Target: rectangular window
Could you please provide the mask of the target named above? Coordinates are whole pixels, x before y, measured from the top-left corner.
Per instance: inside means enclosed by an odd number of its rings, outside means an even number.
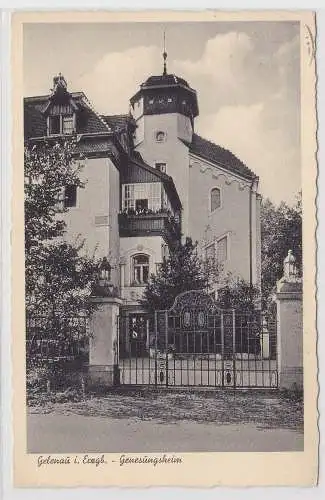
[[[210,245],[206,248],[206,256],[207,260],[210,260],[215,258],[215,245],[214,243]]]
[[[74,120],[74,115],[70,113],[68,114],[57,114],[49,116],[48,121],[49,119],[49,129],[48,131],[49,135],[55,135],[60,134],[69,135],[75,133]]]
[[[75,185],[67,185],[65,188],[64,203],[64,207],[67,208],[76,207],[77,201],[77,186]]]
[[[66,135],[71,134],[74,132],[74,121],[72,113],[71,115],[62,116],[62,133]]]
[[[135,202],[135,210],[140,212],[143,211],[148,210],[148,199],[137,199]]]
[[[156,163],[155,164],[155,168],[161,172],[166,173],[167,168],[166,167],[166,163],[164,162],[158,162]]]
[[[139,210],[144,211],[148,210],[156,212],[161,208],[161,183],[138,183],[136,184],[127,184],[123,186],[122,191],[122,205],[123,209],[127,210]]]
[[[57,116],[50,116],[49,119],[49,134],[52,135],[56,134],[60,134],[61,130],[60,129],[60,115],[55,115]]]
[[[135,209],[134,189],[134,185],[125,185],[123,191],[123,208],[127,210],[134,209]]]
[[[161,183],[152,183],[150,184],[149,185],[149,209],[155,211],[157,211],[161,209]]]
[[[218,262],[225,262],[228,258],[228,240],[227,236],[226,236],[217,241],[217,258]]]
[[[134,257],[133,258],[133,284],[135,284],[142,285],[147,283],[149,278],[149,257],[144,255],[139,255]]]

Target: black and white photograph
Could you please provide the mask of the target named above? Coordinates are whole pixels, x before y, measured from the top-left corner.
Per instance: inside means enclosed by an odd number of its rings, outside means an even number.
[[[42,471],[51,464],[77,463],[108,468],[110,453],[122,471],[136,464],[182,464],[185,454],[217,452],[278,453],[307,451],[304,405],[306,401],[304,333],[305,273],[313,263],[313,249],[306,254],[303,239],[308,214],[313,228],[315,213],[305,206],[307,189],[313,195],[316,166],[310,164],[310,186],[305,189],[303,167],[304,94],[313,103],[302,82],[302,59],[312,74],[315,54],[313,16],[309,16],[310,25],[294,16],[288,19],[231,19],[226,20],[139,20],[135,22],[77,22],[22,22],[22,118],[24,241],[24,342],[26,425],[26,452]]]

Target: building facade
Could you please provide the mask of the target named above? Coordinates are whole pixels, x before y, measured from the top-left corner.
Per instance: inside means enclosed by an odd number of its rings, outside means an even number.
[[[33,142],[74,134],[77,138],[77,150],[84,156],[82,176],[86,183],[83,189],[67,186],[65,192],[65,204],[69,209],[65,215],[67,226],[66,238],[72,241],[85,238],[85,251],[98,257],[107,257],[111,266],[111,278],[123,302],[122,308],[131,329],[135,322],[148,329],[146,314],[139,302],[151,273],[155,273],[179,236],[189,236],[196,242],[203,259],[213,258],[220,266],[220,276],[212,286],[212,290],[222,285],[223,278],[228,273],[244,279],[254,285],[260,286],[261,268],[260,201],[258,191],[258,177],[231,152],[195,134],[195,120],[199,112],[197,94],[184,79],[167,73],[165,67],[162,75],[149,77],[130,100],[130,114],[105,116],[96,112],[83,92],[70,92],[63,75],[55,76],[50,95],[24,98],[25,139]]]

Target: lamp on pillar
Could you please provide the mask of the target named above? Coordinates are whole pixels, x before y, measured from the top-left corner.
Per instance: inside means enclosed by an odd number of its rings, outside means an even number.
[[[91,302],[97,306],[92,315],[90,321],[89,368],[90,383],[95,387],[104,386],[111,386],[119,383],[118,333],[119,315],[119,310],[122,302],[119,296],[119,288],[115,286],[111,276],[112,270],[117,266],[112,266],[107,257],[103,257],[97,269],[94,286],[92,292]]]
[[[103,257],[103,258],[98,268],[98,272],[96,282],[93,291],[93,295],[101,297],[112,297],[117,296],[117,289],[114,285],[111,278],[111,274],[112,268],[110,263],[107,258],[108,257]]]

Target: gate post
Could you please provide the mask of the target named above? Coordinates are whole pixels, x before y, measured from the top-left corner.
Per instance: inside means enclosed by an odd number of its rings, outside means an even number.
[[[90,322],[90,335],[89,370],[89,377],[91,385],[106,386],[111,386],[118,383],[118,360],[116,360],[116,349],[118,349],[118,322],[119,310],[122,300],[116,297],[93,297],[91,301],[99,306],[92,315]]]
[[[301,279],[297,277],[297,271],[295,263],[295,259],[290,250],[284,262],[284,276],[277,284],[277,291],[276,295],[277,303],[277,333],[278,355],[279,384],[280,388],[289,389],[297,388],[301,390],[303,387],[303,322],[302,299],[302,283]]]

